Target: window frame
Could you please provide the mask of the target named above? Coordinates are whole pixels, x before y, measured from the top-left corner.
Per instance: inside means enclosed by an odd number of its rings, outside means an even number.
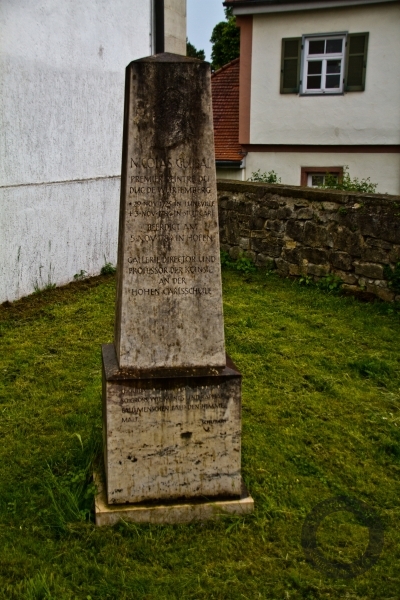
[[[343,166],[323,166],[321,167],[301,167],[301,174],[300,185],[303,187],[312,187],[307,185],[308,176],[313,174],[320,173],[325,174],[329,173],[338,176],[338,180],[341,181],[343,177]]]
[[[341,31],[337,32],[331,32],[307,34],[303,34],[301,38],[301,54],[300,75],[299,96],[322,96],[343,95],[345,90],[345,75],[347,62],[348,44],[348,31]],[[324,39],[333,38],[343,38],[343,47],[341,55],[341,75],[340,88],[332,88],[332,92],[328,89],[312,90],[307,90],[306,86],[307,76],[306,70],[309,61],[307,60],[306,53],[306,47],[311,39],[317,40]],[[325,54],[323,55],[317,55],[325,58],[319,58],[319,60],[328,60],[329,56]],[[337,58],[334,54],[333,61]]]

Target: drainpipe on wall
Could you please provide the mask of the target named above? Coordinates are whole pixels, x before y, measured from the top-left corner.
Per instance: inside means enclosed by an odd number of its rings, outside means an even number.
[[[163,53],[165,50],[165,36],[164,27],[165,23],[164,16],[164,0],[154,0],[154,10],[155,12],[154,17],[155,39],[155,54]]]

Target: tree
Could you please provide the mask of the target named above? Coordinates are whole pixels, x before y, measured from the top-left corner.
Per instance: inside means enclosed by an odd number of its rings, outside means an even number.
[[[205,51],[203,50],[197,50],[194,45],[189,42],[188,37],[186,40],[186,56],[196,58],[204,61],[205,59]]]
[[[232,7],[228,8],[225,8],[225,14],[226,20],[217,24],[214,28],[210,40],[212,44],[211,60],[213,69],[216,70],[238,57],[240,53],[240,29],[236,25],[236,18],[233,14]]]

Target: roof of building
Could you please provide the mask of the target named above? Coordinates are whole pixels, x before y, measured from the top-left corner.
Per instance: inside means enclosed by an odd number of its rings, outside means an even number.
[[[215,152],[215,157],[217,161],[242,161],[243,155],[239,141],[239,71],[240,59],[237,58],[213,73],[211,80],[213,110],[214,128]]]

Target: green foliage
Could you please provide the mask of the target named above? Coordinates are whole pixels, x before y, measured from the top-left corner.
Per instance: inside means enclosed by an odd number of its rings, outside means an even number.
[[[252,172],[252,174],[248,181],[257,182],[261,182],[271,184],[281,184],[281,179],[274,170],[269,171],[268,173],[266,172],[261,173],[259,168],[256,172]]]
[[[311,286],[315,285],[315,283],[313,277],[308,275],[302,275],[297,281],[299,285],[304,286]]]
[[[42,287],[40,287],[37,281],[34,286],[34,292],[35,294],[39,294],[45,291],[54,289],[55,287],[56,289],[56,285],[57,284],[49,282]]]
[[[221,250],[221,266],[232,269],[245,274],[253,273],[257,270],[252,260],[243,254],[236,260],[232,259],[227,252]]]
[[[107,262],[106,262],[104,266],[102,268],[100,273],[104,276],[109,275],[114,275],[116,272],[116,267],[111,264],[113,263]]]
[[[339,292],[343,284],[343,282],[340,277],[332,273],[330,273],[320,278],[318,281],[315,281],[313,277],[309,275],[303,275],[298,279],[296,280],[299,285],[304,286],[313,286],[318,288],[321,290],[329,292]]]
[[[92,478],[94,462],[99,451],[99,440],[94,434],[90,437],[88,447],[83,446],[80,434],[75,434],[81,444],[82,456],[78,457],[77,465],[65,468],[64,465],[54,465],[53,468],[48,467],[44,474],[43,481],[44,488],[49,497],[53,510],[49,511],[49,524],[53,527],[62,531],[67,531],[71,523],[82,521],[93,521],[92,509],[96,488]]]
[[[242,471],[245,483],[255,501],[255,513],[249,517],[225,517],[218,521],[172,525],[121,523],[113,527],[96,527],[93,522],[93,486],[90,472],[101,441],[101,344],[113,340],[115,279],[98,277],[0,306],[0,598],[6,600],[237,600],[262,598],[291,600],[398,599],[399,593],[400,530],[398,524],[400,449],[399,355],[400,319],[393,305],[384,303],[362,304],[353,299],[324,293],[315,286],[299,286],[259,270],[246,277],[231,268],[222,270],[226,349],[243,375],[242,392]],[[330,580],[306,564],[300,542],[303,519],[317,503],[338,494],[353,496],[375,508],[385,524],[385,548],[375,567],[353,580]],[[318,543],[332,560],[358,559],[368,543],[368,531],[343,520],[352,514],[337,512],[331,529],[327,518],[318,531]]]
[[[375,193],[378,184],[372,183],[369,177],[368,178],[358,179],[357,177],[353,178],[350,177],[348,166],[343,167],[343,176],[341,180],[329,173],[326,173],[325,178],[325,184],[319,187],[326,189],[331,189],[365,193]]]
[[[186,50],[187,54],[185,54],[189,57],[196,58],[203,61],[205,60],[205,51],[201,49],[201,50],[196,49],[196,47],[192,44],[190,42],[187,37],[186,42]]]
[[[390,265],[386,265],[384,269],[384,274],[388,282],[389,287],[396,293],[400,293],[400,262],[397,262],[393,270]]]
[[[350,367],[355,370],[363,377],[382,378],[380,377],[390,376],[392,372],[391,368],[388,363],[375,357],[368,357],[364,358],[361,358],[355,361],[348,363]]]
[[[86,278],[87,274],[87,273],[85,270],[81,270],[80,272],[74,275],[74,280],[77,281],[81,280]]]
[[[211,60],[213,69],[216,70],[238,57],[240,53],[240,29],[236,25],[236,18],[233,14],[231,8],[225,8],[226,21],[219,22],[214,28],[210,40],[212,44]]]
[[[330,292],[338,292],[342,288],[343,282],[340,277],[332,273],[329,273],[323,277],[318,281],[317,286],[322,290]]]

